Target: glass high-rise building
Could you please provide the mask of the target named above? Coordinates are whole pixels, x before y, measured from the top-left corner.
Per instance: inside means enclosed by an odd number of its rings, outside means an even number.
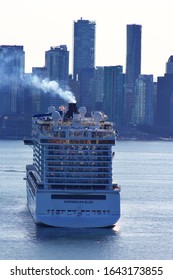
[[[135,104],[135,108],[133,118],[134,123],[139,124],[153,126],[153,122],[154,106],[154,92],[153,75],[139,75],[139,77],[136,82],[136,87]]]
[[[0,114],[3,114],[14,113],[18,112],[21,106],[21,86],[20,88],[21,82],[22,77],[23,79],[24,73],[25,53],[23,47],[24,46],[10,45],[1,45],[0,48]]]
[[[96,25],[94,21],[84,20],[82,18],[76,22],[74,22],[74,44],[73,71],[73,77],[75,81],[79,78],[80,72],[83,69],[90,68],[94,68],[95,64],[95,25]]]
[[[130,85],[134,85],[136,80],[139,76],[140,73],[141,75],[141,34],[142,26],[140,25],[133,24],[131,25],[127,25],[127,45],[126,64],[126,83]]]
[[[47,78],[51,81],[56,81],[61,89],[66,90],[68,85],[69,67],[69,52],[66,45],[62,45],[55,47],[51,47],[50,50],[46,51],[45,54],[45,66],[47,70]],[[49,103],[54,106],[56,107],[64,104],[64,99],[57,94],[51,92],[48,95],[50,99]]]
[[[173,56],[170,56],[167,63],[166,64],[166,74],[173,74]]]
[[[142,26],[140,25],[133,24],[131,25],[127,25],[127,44],[126,65],[126,69],[125,90],[125,112],[126,124],[132,122],[132,117],[135,104],[135,85],[136,81],[141,73],[141,38]]]
[[[45,52],[45,66],[47,70],[47,75],[49,79],[50,80],[54,80],[59,82],[62,86],[68,84],[69,66],[69,52],[66,45],[62,45],[55,47],[51,47],[51,49]]]
[[[104,69],[104,89],[103,106],[103,110],[106,115],[108,115],[109,119],[117,124],[118,126],[122,126],[124,122],[124,79],[123,68],[120,64],[116,66],[105,66]]]
[[[173,74],[167,74],[167,73],[162,77],[158,77],[157,80],[157,104],[156,121],[157,125],[161,127],[170,128],[172,129],[173,125],[173,80]]]

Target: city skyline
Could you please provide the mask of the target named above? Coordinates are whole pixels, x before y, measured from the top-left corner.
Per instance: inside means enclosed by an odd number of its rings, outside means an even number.
[[[150,1],[149,5],[146,2],[134,0],[122,0],[121,3],[113,0],[101,1],[98,7],[98,1],[94,0],[89,0],[85,2],[78,0],[71,1],[47,0],[28,1],[16,0],[1,0],[0,23],[1,25],[0,38],[1,45],[24,45],[26,63],[25,68],[26,72],[31,72],[32,67],[37,67],[44,66],[44,61],[45,51],[49,50],[51,46],[67,45],[70,53],[70,67],[69,72],[72,73],[73,49],[73,28],[74,22],[81,18],[96,22],[96,66],[105,66],[122,65],[125,73],[126,61],[126,24],[138,24],[142,25],[142,55],[141,74],[153,74],[156,80],[157,76],[164,76],[167,59],[173,54],[173,40],[171,39],[172,29],[172,17],[171,13],[173,5],[170,0],[160,1]]]

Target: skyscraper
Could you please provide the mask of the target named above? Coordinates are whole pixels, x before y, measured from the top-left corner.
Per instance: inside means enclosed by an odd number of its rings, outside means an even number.
[[[126,83],[129,85],[134,85],[136,80],[141,72],[141,27],[142,29],[141,25],[131,24],[133,25],[127,25],[127,47],[126,66]]]
[[[104,91],[103,106],[103,110],[108,116],[110,120],[111,121],[115,122],[118,126],[122,126],[124,121],[124,80],[123,67],[120,65],[116,66],[110,66],[104,67]]]
[[[66,45],[62,45],[55,47],[51,47],[50,50],[46,51],[45,54],[45,66],[47,70],[47,75],[50,80],[54,80],[59,82],[62,85],[66,85],[68,84],[69,66],[69,52]]]
[[[167,130],[172,130],[172,134],[173,132],[173,56],[170,56],[166,64],[166,72],[163,77],[158,77],[157,80],[157,99],[156,118],[156,125],[160,128]]]
[[[45,66],[47,70],[47,76],[50,81],[54,81],[58,82],[61,88],[65,90],[66,89],[68,85],[69,67],[69,52],[66,45],[62,45],[55,47],[51,47],[50,50],[45,52]],[[57,95],[50,93],[49,98],[50,96],[50,104],[57,106],[61,105],[61,103],[65,101]]]
[[[23,78],[24,74],[24,70],[25,54],[23,48],[23,46],[9,45],[3,45],[1,46],[0,47],[0,96],[1,100],[0,105],[0,114],[15,113],[19,110],[19,106],[21,106],[21,102],[18,100],[21,98],[20,94],[20,90],[21,78]]]
[[[95,109],[95,93],[93,89],[94,81],[94,75],[95,69],[93,68],[83,68],[85,69],[81,69],[80,76],[80,99],[79,97],[80,103],[79,101],[80,106],[85,106],[87,109],[87,114],[90,114],[91,111]]]
[[[173,56],[170,56],[167,63],[166,64],[166,74],[173,74]]]
[[[156,121],[158,126],[172,129],[173,123],[173,74],[167,74],[167,73],[162,77],[158,77],[157,82],[157,104]]]
[[[73,65],[73,76],[74,80],[78,79],[81,69],[92,68],[94,68],[95,64],[95,25],[96,25],[94,21],[84,20],[82,18],[76,22],[74,22],[74,55],[73,60],[74,58]]]
[[[126,65],[126,69],[125,90],[125,110],[126,124],[130,123],[132,121],[132,117],[135,104],[135,85],[136,81],[141,73],[141,32],[142,26],[140,25],[133,24],[131,25],[127,25],[127,44]]]
[[[0,48],[0,67],[1,79],[3,73],[3,78],[7,78],[7,79],[13,76],[22,78],[24,74],[25,52],[24,54],[23,46],[11,45],[1,45]]]
[[[135,104],[135,108],[133,116],[133,122],[137,124],[147,125],[149,126],[153,126],[154,105],[154,92],[153,75],[139,75],[139,77],[136,81],[136,85]]]
[[[99,67],[101,66],[97,67],[96,66],[94,73],[94,86],[93,88],[95,96],[95,110],[101,110],[102,112],[103,108],[103,104],[104,88],[104,67]]]

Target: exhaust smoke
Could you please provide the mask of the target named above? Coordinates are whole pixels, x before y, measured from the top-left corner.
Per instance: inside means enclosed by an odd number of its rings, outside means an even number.
[[[69,103],[75,103],[76,101],[75,97],[71,91],[62,89],[59,84],[59,83],[55,81],[51,81],[48,79],[47,78],[42,80],[38,77],[34,75],[35,76],[30,76],[28,80],[27,78],[27,83],[28,83],[35,87],[36,88],[41,90],[46,93],[51,93],[56,95],[56,94],[61,98]]]

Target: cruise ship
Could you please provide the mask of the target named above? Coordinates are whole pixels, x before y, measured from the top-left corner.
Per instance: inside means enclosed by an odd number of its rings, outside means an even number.
[[[32,120],[32,139],[24,139],[24,143],[28,145],[32,145],[33,151],[33,165],[26,165],[26,176],[27,204],[33,218],[36,223],[57,227],[83,228],[111,227],[115,226],[120,217],[120,187],[113,179],[112,162],[114,155],[112,148],[115,144],[116,136],[116,132],[113,125],[102,112],[93,112],[90,117],[86,117],[86,107],[77,108],[76,103],[69,103],[67,111],[61,110],[57,110],[52,105],[48,109],[48,113],[33,115]]]

